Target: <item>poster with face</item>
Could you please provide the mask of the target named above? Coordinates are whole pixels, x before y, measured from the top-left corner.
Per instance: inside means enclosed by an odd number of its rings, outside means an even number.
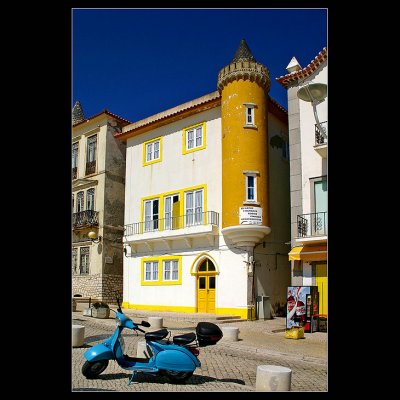
[[[309,287],[295,286],[289,286],[287,294],[287,328],[289,329],[293,327],[301,327],[305,325],[306,321],[306,314],[307,294],[309,294]]]

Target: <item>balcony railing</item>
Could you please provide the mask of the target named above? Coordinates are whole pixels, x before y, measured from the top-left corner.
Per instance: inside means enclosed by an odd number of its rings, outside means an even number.
[[[320,129],[319,129],[317,124],[315,124],[315,143],[316,145],[327,144],[328,138],[327,139],[328,131],[328,123],[326,120],[325,122],[321,122],[320,125],[323,131],[324,132],[320,132]]]
[[[83,211],[76,213],[73,214],[73,228],[77,228],[89,226],[98,226],[98,216],[99,212],[98,211],[90,210],[85,210],[87,211]]]
[[[127,236],[149,232],[162,231],[181,229],[194,226],[203,225],[207,225],[209,224],[219,226],[219,213],[212,211],[207,211],[207,212],[188,214],[182,216],[172,217],[161,219],[156,219],[125,225],[124,235]]]
[[[323,236],[327,235],[327,225],[328,221],[327,212],[319,212],[317,213],[303,214],[297,216],[297,221],[298,237],[304,237]]]
[[[72,169],[72,179],[76,179],[77,177],[77,167],[73,168]]]
[[[96,160],[89,162],[86,163],[86,170],[85,174],[87,175],[92,174],[96,172]]]

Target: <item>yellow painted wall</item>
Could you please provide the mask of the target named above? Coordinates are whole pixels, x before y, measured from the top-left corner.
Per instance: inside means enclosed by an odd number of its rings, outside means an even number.
[[[257,200],[263,209],[263,225],[269,226],[268,181],[268,159],[267,96],[265,89],[255,82],[239,79],[229,83],[224,88],[221,94],[222,140],[222,228],[239,225],[239,207],[244,206],[246,188],[244,170],[259,171],[260,175],[257,178]],[[245,128],[246,108],[244,103],[255,103],[255,123],[258,128]]]

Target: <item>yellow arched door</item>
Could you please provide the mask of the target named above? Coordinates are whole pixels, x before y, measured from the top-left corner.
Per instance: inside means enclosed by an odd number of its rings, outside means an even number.
[[[215,313],[215,301],[216,279],[216,270],[214,265],[211,260],[207,259],[203,261],[198,270],[197,279],[197,311],[204,313]]]

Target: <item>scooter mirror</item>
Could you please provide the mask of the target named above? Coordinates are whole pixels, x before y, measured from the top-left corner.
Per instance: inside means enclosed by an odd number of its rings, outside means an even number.
[[[151,326],[149,322],[145,321],[143,321],[142,320],[141,325],[145,327],[150,327]]]

